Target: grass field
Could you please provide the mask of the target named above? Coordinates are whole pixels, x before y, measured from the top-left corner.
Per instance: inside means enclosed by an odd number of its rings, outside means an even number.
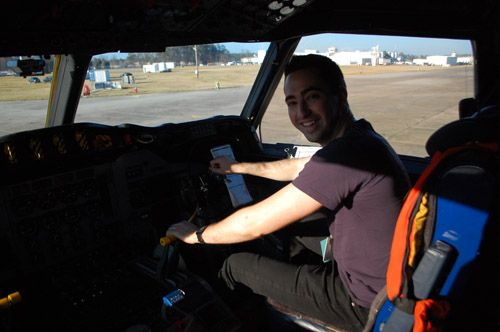
[[[195,74],[195,66],[173,68],[172,72],[160,73],[143,73],[142,68],[109,69],[111,81],[122,82],[120,75],[125,72],[130,72],[134,76],[135,84],[122,84],[122,89],[94,90],[94,83],[86,80],[85,84],[90,88],[90,97],[135,95],[135,87],[138,94],[145,94],[214,89],[217,81],[221,89],[232,87],[252,85],[261,66],[255,65],[247,66],[209,66],[199,67],[199,78]],[[42,83],[29,83],[28,78],[7,76],[2,76],[0,80],[0,101],[48,100],[51,83],[43,83],[43,77],[41,77]],[[342,68],[345,76],[358,75],[366,75],[406,71],[437,70],[447,69],[441,67],[419,66],[347,66]]]

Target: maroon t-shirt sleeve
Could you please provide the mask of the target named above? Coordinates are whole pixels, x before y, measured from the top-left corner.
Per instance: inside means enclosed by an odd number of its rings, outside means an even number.
[[[336,161],[325,159],[320,155],[313,156],[304,169],[293,182],[293,185],[316,200],[328,209],[335,211],[345,198],[349,197],[363,181],[366,181],[369,175],[366,171],[356,169]]]

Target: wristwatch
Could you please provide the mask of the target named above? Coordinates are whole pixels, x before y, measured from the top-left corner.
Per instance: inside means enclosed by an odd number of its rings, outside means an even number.
[[[204,226],[200,228],[196,231],[196,234],[198,241],[199,244],[205,244],[205,243],[202,237],[202,234],[205,230],[208,225],[207,225],[205,226]]]

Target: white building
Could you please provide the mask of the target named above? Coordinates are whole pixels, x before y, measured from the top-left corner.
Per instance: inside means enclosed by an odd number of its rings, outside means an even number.
[[[176,67],[176,63],[174,62],[162,62],[158,64],[159,71],[164,71],[170,69],[174,69]]]
[[[461,57],[457,57],[457,64],[466,65],[468,65],[473,63],[473,57],[471,56],[465,56]]]
[[[158,66],[157,64],[149,64],[147,65],[143,65],[143,72],[146,73],[152,73],[157,72],[159,71]]]
[[[457,59],[456,55],[451,55],[453,56],[428,56],[427,59],[429,64],[432,65],[447,67],[452,66],[456,66],[457,64]]]
[[[413,64],[421,66],[426,65],[430,65],[430,64],[427,59],[427,58],[423,59],[413,59]]]
[[[328,48],[328,52],[324,53],[319,52],[316,50],[306,50],[303,52],[295,52],[296,55],[302,55],[315,54],[327,56],[341,66],[345,66],[358,65],[356,66],[367,65],[375,66],[378,65],[387,65],[393,63],[390,57],[385,58],[384,56],[384,52],[380,52],[378,45],[374,47],[373,46],[371,51],[361,51],[357,50],[353,52],[338,51],[335,47]],[[455,66],[459,64],[469,64],[473,63],[473,57],[457,57],[455,53],[453,53],[449,56],[441,56],[437,55],[433,56],[428,56],[424,59],[414,59],[412,64],[419,65],[427,65],[442,66],[446,67],[451,66]],[[391,57],[396,59],[397,53],[392,51]]]
[[[259,64],[259,65],[263,63],[266,54],[266,50],[258,50],[257,56],[256,56],[249,58],[242,58],[241,61],[244,64]]]
[[[314,54],[326,56],[328,57],[329,56],[329,52],[325,52],[323,53],[316,50],[304,50],[304,52],[296,52],[293,54],[298,55],[305,55]]]
[[[166,71],[169,69],[172,69],[176,67],[176,63],[174,62],[160,62],[158,63],[154,63],[150,65],[143,65],[143,72],[146,73],[150,73]]]
[[[341,66],[358,65],[371,65],[375,66],[377,63],[377,57],[368,52],[354,51],[356,52],[336,52],[329,57],[339,65]]]
[[[379,52],[379,47],[378,45],[374,47],[373,46],[371,51],[361,51],[357,50],[353,52],[337,52],[336,48],[332,47],[328,49],[329,57],[339,65],[343,66],[352,65],[368,65],[372,66],[390,64],[391,61],[390,58],[384,58],[384,52]]]
[[[415,59],[414,58],[413,63],[417,65],[423,65],[444,66],[442,67],[456,66],[458,62],[458,58],[454,52],[451,56],[442,56],[440,55],[428,56],[424,59]]]
[[[94,78],[95,82],[107,82],[111,81],[109,71],[105,70],[95,70],[94,73]]]
[[[316,50],[306,50],[303,52],[296,52],[295,55],[301,55],[316,54],[326,56],[336,62],[339,66],[362,65],[368,65],[373,66],[380,65],[389,64],[391,60],[383,58],[383,52],[379,52],[379,47],[378,46],[372,47],[372,51],[361,51],[357,50],[353,52],[341,51],[340,52],[334,47],[330,47],[326,53],[319,52]]]

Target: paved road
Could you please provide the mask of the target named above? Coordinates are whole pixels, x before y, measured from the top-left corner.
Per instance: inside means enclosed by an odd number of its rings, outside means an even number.
[[[424,144],[428,137],[438,128],[444,124],[457,119],[457,106],[460,99],[473,96],[473,75],[471,66],[451,69],[388,74],[351,76],[346,78],[351,108],[357,118],[367,118],[381,134],[387,138],[399,153],[425,156]],[[214,90],[120,97],[92,98],[81,98],[76,122],[94,122],[113,125],[124,123],[133,123],[148,126],[153,126],[168,122],[184,122],[219,115],[239,114],[251,87]],[[27,102],[0,102],[0,135],[44,127],[47,101],[29,101]],[[280,87],[264,119],[262,132],[264,141],[271,142],[304,142],[299,133],[290,125],[283,100],[282,87]]]
[[[131,123],[147,126],[154,126],[169,122],[184,122],[219,115],[239,114],[249,93],[251,87],[237,88],[174,93],[126,96],[125,97],[81,98],[75,122],[91,122],[112,125]],[[0,136],[21,131],[40,128],[44,126],[48,101],[36,101],[14,102],[0,102]]]

